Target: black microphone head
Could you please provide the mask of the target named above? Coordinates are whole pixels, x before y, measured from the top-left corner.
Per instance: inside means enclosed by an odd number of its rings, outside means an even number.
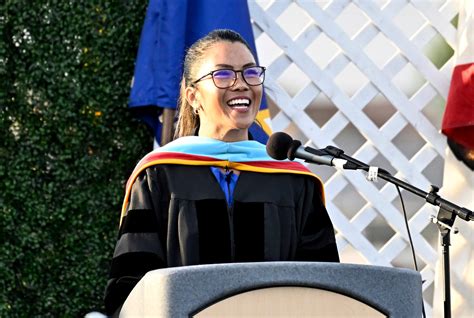
[[[283,132],[277,132],[272,134],[269,139],[266,145],[266,150],[268,155],[273,158],[277,160],[283,160],[288,158],[288,152],[293,143],[292,137],[287,134]]]
[[[293,140],[288,150],[287,155],[288,159],[293,161],[295,158],[295,154],[297,150],[302,144],[299,140]]]

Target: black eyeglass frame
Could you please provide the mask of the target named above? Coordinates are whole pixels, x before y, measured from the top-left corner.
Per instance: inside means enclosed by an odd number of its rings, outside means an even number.
[[[222,69],[214,70],[202,76],[198,79],[192,82],[190,85],[194,87],[194,85],[203,80],[208,76],[209,76],[210,74],[214,84],[217,88],[224,89],[234,86],[237,81],[237,74],[240,73],[242,74],[242,78],[247,85],[252,86],[258,86],[263,85],[265,79],[265,75],[266,67],[260,66],[251,66],[247,67],[242,69],[243,70],[225,69],[227,68]],[[234,79],[231,85],[223,87],[219,87],[216,83],[215,79],[214,78],[214,73],[218,72],[220,71],[232,71],[234,74]],[[250,84],[245,77],[243,72],[248,69],[250,69],[251,68],[260,68],[261,70],[259,77],[263,76],[261,83],[257,84]]]

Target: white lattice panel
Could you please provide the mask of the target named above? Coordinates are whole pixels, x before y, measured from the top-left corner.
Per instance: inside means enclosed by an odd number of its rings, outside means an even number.
[[[373,1],[367,0],[336,0],[332,1],[288,0],[263,1],[248,0],[261,64],[268,67],[266,84],[268,97],[271,101],[272,127],[274,131],[286,131],[307,145],[318,148],[335,145],[359,160],[387,169],[397,177],[427,191],[430,184],[441,185],[446,143],[445,137],[439,131],[454,61],[451,57],[456,40],[456,28],[452,22],[458,13],[456,1],[398,0]],[[370,184],[360,172],[340,172],[327,167],[312,166],[308,167],[324,178],[328,200],[327,206],[337,231],[338,246],[343,261],[388,266],[413,267],[400,201],[395,187],[382,181]],[[427,315],[431,316],[436,263],[438,259],[437,246],[438,229],[429,221],[429,216],[437,213],[436,209],[410,193],[403,191],[410,227],[420,269],[425,282],[423,286]],[[453,274],[451,287],[466,291],[461,278]]]

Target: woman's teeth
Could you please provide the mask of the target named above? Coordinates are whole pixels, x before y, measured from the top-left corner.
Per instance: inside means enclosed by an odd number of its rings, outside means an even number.
[[[248,107],[250,104],[250,100],[248,99],[233,99],[228,102],[228,105],[232,107]]]

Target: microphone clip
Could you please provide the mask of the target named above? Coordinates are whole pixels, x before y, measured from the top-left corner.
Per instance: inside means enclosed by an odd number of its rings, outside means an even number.
[[[329,145],[322,149],[320,151],[333,156],[337,158],[341,158],[341,155],[345,154],[343,150],[333,146]]]

